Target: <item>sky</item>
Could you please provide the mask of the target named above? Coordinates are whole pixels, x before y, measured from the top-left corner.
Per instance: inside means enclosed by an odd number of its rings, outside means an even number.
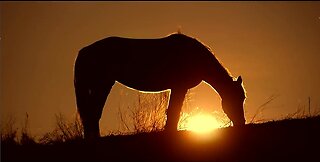
[[[53,129],[55,124],[55,114],[62,113],[68,118],[72,118],[76,113],[75,97],[73,83],[73,70],[74,62],[80,49],[94,42],[109,36],[116,36],[136,38],[157,38],[164,37],[179,30],[184,34],[196,38],[211,48],[215,55],[231,73],[235,77],[242,76],[247,95],[245,106],[245,115],[248,122],[258,112],[259,106],[268,101],[271,96],[276,97],[273,101],[266,105],[256,118],[262,120],[277,120],[297,111],[298,108],[308,108],[308,96],[311,100],[311,111],[320,110],[320,2],[0,2],[0,73],[0,104],[1,120],[13,114],[20,124],[28,112],[31,132],[35,134],[45,133]],[[107,100],[100,123],[100,127],[109,130],[118,128],[116,111],[119,106],[127,106],[136,102],[136,93],[119,84],[115,84]],[[208,85],[202,83],[198,86],[190,90],[190,105],[207,109],[221,109],[220,98]]]

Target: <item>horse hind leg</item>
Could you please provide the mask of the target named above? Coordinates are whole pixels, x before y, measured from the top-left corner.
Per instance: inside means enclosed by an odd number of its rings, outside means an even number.
[[[87,139],[94,139],[100,137],[100,132],[99,123],[106,100],[109,93],[112,87],[112,83],[111,85],[98,87],[97,85],[93,88],[88,89],[88,93],[89,93],[87,100],[88,100],[85,108],[81,111],[79,111],[82,120],[84,131],[84,138]]]

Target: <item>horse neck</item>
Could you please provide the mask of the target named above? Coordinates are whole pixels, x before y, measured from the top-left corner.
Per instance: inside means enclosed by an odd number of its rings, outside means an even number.
[[[219,63],[218,67],[212,68],[212,66],[210,67],[206,77],[206,79],[205,81],[211,85],[218,93],[222,99],[229,94],[233,84],[233,79],[225,68],[220,64]]]

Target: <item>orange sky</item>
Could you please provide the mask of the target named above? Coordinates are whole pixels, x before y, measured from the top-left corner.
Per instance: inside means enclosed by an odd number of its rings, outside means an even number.
[[[210,47],[218,58],[229,69],[233,76],[242,75],[245,87],[248,93],[245,108],[247,120],[251,118],[259,106],[265,102],[272,95],[278,96],[263,112],[259,117],[265,119],[277,119],[296,111],[299,106],[308,106],[308,97],[311,97],[311,110],[320,109],[320,16],[320,2],[0,2],[1,8],[1,38],[0,42],[1,64],[1,99],[1,118],[14,113],[17,119],[22,119],[27,111],[29,115],[31,132],[36,133],[43,133],[53,129],[54,123],[54,114],[60,112],[70,117],[75,113],[76,109],[73,85],[73,65],[79,49],[100,39],[113,35],[126,37],[145,38],[163,37],[176,31],[180,25],[182,33],[197,38]],[[132,93],[127,90],[127,97],[120,96],[124,88],[116,84],[109,97],[100,127],[112,128],[115,119],[111,112],[124,100],[129,104]],[[192,90],[194,101],[193,105],[201,107],[212,107],[219,104],[214,91],[204,84]]]

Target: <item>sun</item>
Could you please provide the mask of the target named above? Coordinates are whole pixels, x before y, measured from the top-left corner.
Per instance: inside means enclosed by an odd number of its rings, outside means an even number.
[[[199,134],[206,134],[211,132],[218,128],[222,127],[223,125],[222,123],[218,122],[216,118],[213,115],[209,114],[197,114],[187,118],[185,129]]]

